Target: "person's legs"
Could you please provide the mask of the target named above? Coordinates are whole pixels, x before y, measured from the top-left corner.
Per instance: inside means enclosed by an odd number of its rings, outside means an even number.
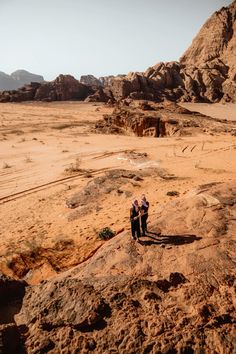
[[[136,231],[135,224],[134,222],[131,222],[131,229],[132,237],[135,241],[136,237],[136,234],[135,236]]]
[[[144,218],[144,228],[145,232],[149,232],[147,230],[147,223],[148,215],[145,215]]]
[[[140,225],[139,220],[136,226],[137,237],[138,241],[141,235],[140,229]]]
[[[146,226],[146,219],[144,215],[141,219],[141,224],[142,232],[142,236],[145,236]]]

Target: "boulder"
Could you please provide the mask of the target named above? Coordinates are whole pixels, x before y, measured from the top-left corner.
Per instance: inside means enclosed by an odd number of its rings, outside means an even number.
[[[111,98],[106,93],[103,88],[100,87],[100,88],[95,91],[96,92],[92,94],[87,97],[84,101],[87,102],[108,102]]]
[[[80,79],[80,83],[81,83],[88,86],[92,86],[94,88],[98,88],[103,86],[103,83],[98,79],[94,76],[92,75],[82,75]]]

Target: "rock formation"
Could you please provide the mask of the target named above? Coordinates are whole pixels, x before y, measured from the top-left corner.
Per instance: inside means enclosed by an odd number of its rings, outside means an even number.
[[[88,96],[85,100],[85,102],[108,102],[110,100],[110,96],[106,93],[102,87],[99,87],[94,93]]]
[[[135,101],[127,101],[127,100],[116,105],[111,115],[104,115],[103,120],[98,121],[95,126],[96,132],[114,134],[120,134],[142,136],[162,137],[169,136],[183,136],[196,134],[201,132],[210,134],[221,133],[236,134],[236,123],[212,118],[203,115],[196,112],[191,112],[181,107],[177,104],[173,102],[156,103],[144,101],[140,101],[139,105]]]
[[[103,86],[103,83],[98,79],[94,76],[92,75],[82,75],[80,79],[80,83],[84,84],[85,85],[91,86],[95,88],[98,88]]]
[[[0,91],[7,90],[14,90],[19,88],[32,82],[43,82],[44,80],[43,76],[33,74],[25,70],[18,70],[9,75],[8,75],[2,72],[0,72]]]
[[[7,91],[3,91],[0,95],[0,102],[18,102],[31,100],[50,101],[78,100],[84,100],[86,97],[94,92],[92,88],[86,85],[82,84],[72,76],[68,75],[59,75],[54,81],[50,82],[36,83],[32,83],[29,85],[27,85],[18,90]]]
[[[125,76],[121,75],[96,78],[92,75],[83,75],[80,80],[80,85],[85,85],[93,94],[96,89],[100,89],[91,100],[98,101],[96,100],[107,101],[110,99],[118,101],[126,98],[152,100],[159,102],[167,99],[173,101],[214,102],[225,101],[236,102],[236,4],[235,0],[230,6],[224,7],[213,14],[202,28],[190,47],[183,55],[178,62],[159,63],[143,72],[139,72],[131,73]],[[60,89],[56,88],[58,79],[53,82],[42,84],[39,89],[39,94],[35,94],[35,99],[55,100],[62,99],[82,99],[87,97],[86,89],[81,86],[72,79],[66,79],[67,83],[63,83],[71,93],[66,94],[60,92]],[[28,93],[29,89],[27,87],[27,94],[8,92],[0,95],[0,102],[19,100],[24,99],[33,96]],[[19,71],[12,74],[11,80],[15,82],[22,83],[25,76],[25,71]],[[0,74],[0,78],[6,83],[7,79],[6,75]],[[19,95],[17,99],[14,98],[6,99],[6,97]],[[101,91],[100,87],[104,87],[104,92]],[[33,77],[30,77],[30,81],[33,81]],[[68,88],[71,81],[71,89]]]
[[[181,58],[179,62],[160,63],[148,69],[143,73],[131,73],[123,78],[114,78],[111,82],[109,87],[113,97],[117,100],[123,99],[128,97],[136,99],[151,99],[157,101],[162,100],[166,98],[173,101],[219,102],[219,100],[236,102],[236,43],[236,0],[228,7],[224,7],[215,13],[211,17],[202,28],[190,47]]]
[[[202,75],[202,80],[208,90],[210,96],[212,90],[219,90],[220,93],[225,100],[236,101],[236,1],[233,1],[231,5],[223,8],[212,15],[201,29],[197,36],[193,40],[192,44],[180,59],[180,63],[195,70],[197,68]]]
[[[128,234],[121,234],[108,241],[88,260],[72,269],[38,285],[27,287],[20,312],[14,317],[15,324],[6,321],[4,328],[0,327],[2,337],[6,328],[13,328],[19,333],[18,344],[23,342],[26,353],[64,352],[99,353],[202,353],[222,353],[229,354],[236,351],[235,333],[236,329],[235,294],[236,285],[235,268],[236,245],[235,241],[236,195],[235,183],[212,183],[200,186],[183,197],[172,201],[159,211],[158,220],[152,215],[152,221],[149,225],[149,236],[141,238],[140,243],[135,243]],[[10,343],[5,341],[5,348],[7,353]]]

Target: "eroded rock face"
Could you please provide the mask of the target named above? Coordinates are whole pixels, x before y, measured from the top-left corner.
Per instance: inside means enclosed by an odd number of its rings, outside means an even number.
[[[158,219],[152,218],[149,225],[150,237],[141,238],[140,244],[133,242],[128,234],[118,235],[103,245],[93,257],[82,264],[50,281],[45,282],[33,287],[28,287],[21,311],[15,318],[18,326],[26,326],[28,331],[24,333],[26,351],[30,353],[45,352],[62,352],[105,353],[179,353],[216,352],[229,354],[235,352],[236,348],[235,332],[236,328],[235,301],[236,280],[234,259],[236,254],[235,226],[236,208],[236,191],[235,184],[213,183],[201,186],[184,197],[166,205]],[[160,227],[161,235],[156,232]]]
[[[101,88],[99,88],[92,94],[88,96],[85,100],[85,102],[107,102],[111,99],[110,98],[105,92],[104,89],[100,87]]]
[[[206,95],[212,101],[216,100],[217,94],[222,96],[223,100],[236,102],[236,85],[235,81],[236,69],[236,0],[231,5],[216,12],[211,16],[194,39],[191,46],[187,50],[180,59],[180,63],[187,67],[194,66],[202,75],[203,82],[206,87],[210,83],[209,96],[206,91]]]
[[[80,83],[84,84],[85,85],[91,86],[95,88],[98,88],[103,86],[103,83],[98,79],[94,76],[92,75],[82,75],[80,79]]]
[[[167,102],[156,104],[149,101],[141,101],[138,106],[136,101],[125,101],[118,104],[110,115],[104,115],[104,119],[97,122],[95,126],[96,132],[99,132],[113,134],[120,134],[142,136],[162,137],[167,136],[180,136],[191,135],[202,132],[207,133],[214,133],[218,132],[232,134],[236,129],[236,123],[232,122],[222,121],[205,116],[198,113],[189,111],[172,102]]]
[[[131,73],[123,78],[114,78],[110,83],[109,87],[114,98],[118,100],[129,97],[135,99],[143,99],[161,101],[165,98],[174,101],[212,102],[225,101],[236,102],[236,84],[235,82],[236,72],[236,3],[235,0],[229,7],[223,8],[215,13],[211,17],[202,28],[190,47],[180,59],[180,62],[176,62],[160,63],[148,69],[143,73]]]
[[[192,44],[186,51],[180,59],[181,64],[195,65],[196,67],[200,67],[203,63],[210,62],[215,59],[220,59],[227,62],[224,64],[230,63],[235,64],[235,43],[235,34],[236,26],[235,22],[236,18],[236,1],[234,1],[228,7],[224,7],[220,10],[215,12],[206,22],[193,40]]]
[[[8,91],[3,91],[0,95],[0,102],[18,102],[31,100],[50,101],[79,100],[83,100],[90,94],[94,92],[92,88],[88,86],[82,84],[72,76],[68,75],[59,75],[54,81],[50,82],[40,83],[32,83],[29,85],[25,86],[18,90]]]

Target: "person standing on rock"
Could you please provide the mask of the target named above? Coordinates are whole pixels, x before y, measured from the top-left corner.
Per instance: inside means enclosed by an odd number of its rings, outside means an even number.
[[[141,224],[142,232],[142,236],[145,236],[145,234],[147,231],[147,223],[148,215],[149,203],[146,199],[145,195],[142,195],[141,200]]]
[[[135,199],[132,204],[132,208],[130,210],[130,214],[131,228],[132,238],[139,241],[140,235],[140,209],[137,198]]]

